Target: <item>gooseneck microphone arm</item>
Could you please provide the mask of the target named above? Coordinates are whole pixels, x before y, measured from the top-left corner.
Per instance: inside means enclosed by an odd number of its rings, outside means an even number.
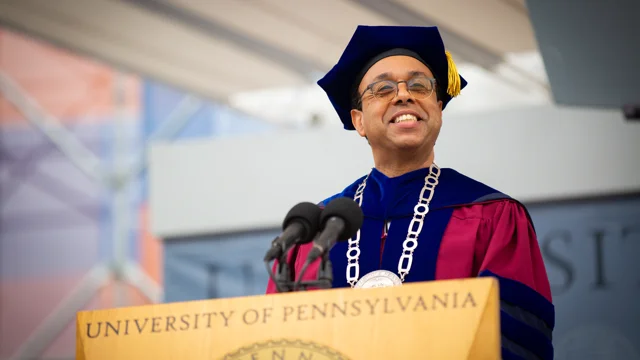
[[[333,284],[333,267],[329,257],[329,252],[325,252],[322,257],[318,271],[318,275],[317,279],[320,284],[322,288],[331,288]]]
[[[314,245],[307,258],[307,262],[311,263],[328,252],[333,245],[339,240],[340,235],[344,232],[346,225],[345,221],[342,217],[332,216],[327,219],[324,223],[323,229],[319,236],[314,241]]]

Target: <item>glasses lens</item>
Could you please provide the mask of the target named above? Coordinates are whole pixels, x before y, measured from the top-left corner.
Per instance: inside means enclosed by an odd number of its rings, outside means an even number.
[[[375,97],[385,99],[389,98],[393,98],[396,94],[397,86],[394,82],[388,81],[381,81],[374,84],[371,89],[372,92]]]
[[[433,90],[433,86],[432,82],[428,79],[424,78],[416,78],[409,81],[407,85],[409,91],[414,97],[419,98],[423,98],[429,96]]]

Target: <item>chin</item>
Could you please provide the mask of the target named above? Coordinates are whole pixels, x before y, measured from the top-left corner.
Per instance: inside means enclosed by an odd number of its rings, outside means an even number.
[[[418,149],[424,147],[426,143],[425,139],[413,138],[404,138],[402,139],[395,139],[393,142],[398,149],[406,149],[404,150]]]

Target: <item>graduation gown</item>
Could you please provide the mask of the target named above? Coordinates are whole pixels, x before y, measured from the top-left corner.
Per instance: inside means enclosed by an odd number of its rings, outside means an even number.
[[[413,265],[404,282],[410,282],[491,276],[498,279],[500,288],[501,310],[502,354],[504,359],[553,359],[552,333],[555,317],[549,282],[532,222],[524,206],[498,191],[448,168],[443,167],[413,257]],[[360,239],[359,273],[361,277],[374,270],[385,269],[397,274],[397,267],[414,209],[429,169],[424,168],[391,179],[375,169],[370,174],[363,195],[362,209],[364,216]],[[348,242],[339,242],[331,249],[329,256],[333,266],[333,288],[350,287],[345,277]],[[312,246],[311,243],[294,247],[288,255],[288,260],[295,277],[300,271]],[[340,195],[353,198],[358,185],[364,180],[364,175],[341,192],[321,202],[321,207]],[[317,279],[319,260],[307,269],[303,280]],[[271,279],[267,286],[267,293],[277,292]]]

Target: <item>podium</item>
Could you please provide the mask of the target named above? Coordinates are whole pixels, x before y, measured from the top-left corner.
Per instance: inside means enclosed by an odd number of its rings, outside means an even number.
[[[405,284],[401,286],[369,289],[335,289],[152,305],[81,312],[77,313],[76,360],[188,359],[193,360],[304,360],[443,359],[500,359],[499,287],[495,279],[487,277]]]

